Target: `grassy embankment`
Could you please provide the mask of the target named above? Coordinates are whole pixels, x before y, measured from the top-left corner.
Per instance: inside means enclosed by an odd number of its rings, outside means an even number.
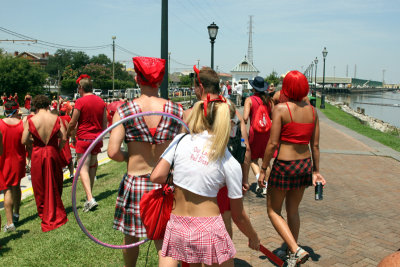
[[[62,199],[67,212],[69,222],[58,229],[45,233],[41,231],[40,223],[41,221],[37,215],[36,205],[33,196],[27,198],[22,202],[20,221],[15,232],[7,233],[0,232],[0,266],[118,266],[123,266],[122,254],[121,250],[105,248],[91,241],[80,229],[73,214],[71,200],[71,193],[72,183],[65,183]],[[78,183],[77,195],[78,211],[83,223],[92,235],[104,242],[115,244],[122,244],[123,233],[112,229],[113,218],[118,187],[126,166],[125,164],[112,162],[99,167],[97,180],[94,186],[94,195],[99,204],[97,211],[86,213],[82,212],[85,196],[81,184]],[[151,243],[147,266],[157,266],[158,260],[153,243]],[[140,254],[137,266],[144,266],[149,242],[140,246]],[[0,213],[3,226],[5,222],[5,214],[3,209]]]
[[[395,150],[400,152],[400,138],[398,133],[392,132],[384,133],[378,130],[373,129],[367,125],[362,123],[359,119],[343,111],[339,108],[335,106],[325,103],[325,109],[321,110],[329,119],[350,129],[358,133],[368,137],[389,147]],[[319,109],[321,99],[317,98],[317,106]]]

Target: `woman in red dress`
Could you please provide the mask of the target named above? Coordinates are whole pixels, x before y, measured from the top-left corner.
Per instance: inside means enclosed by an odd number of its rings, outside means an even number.
[[[29,111],[31,108],[31,100],[32,98],[30,94],[28,92],[25,96],[25,102],[24,107]]]
[[[4,232],[7,232],[15,230],[15,224],[19,218],[19,212],[21,197],[20,181],[25,175],[25,164],[26,158],[25,146],[21,144],[21,140],[23,129],[23,124],[18,114],[17,102],[12,101],[8,101],[5,106],[5,112],[6,118],[0,120],[0,129],[3,135],[2,141],[5,145],[3,149],[4,154],[0,158],[0,169],[3,178],[1,183],[5,186],[4,191],[4,207],[5,207],[7,223],[4,228]]]
[[[59,117],[49,111],[50,100],[46,96],[38,95],[33,99],[32,104],[37,108],[37,114],[28,121],[24,128],[24,132],[22,138],[22,142],[27,145],[30,141],[31,136],[33,139],[33,144],[31,164],[31,179],[38,212],[39,216],[42,220],[41,226],[43,233],[58,228],[68,221],[67,217],[61,197],[63,186],[63,180],[62,165],[60,157],[60,152],[66,140],[66,133],[65,129],[60,123]]]

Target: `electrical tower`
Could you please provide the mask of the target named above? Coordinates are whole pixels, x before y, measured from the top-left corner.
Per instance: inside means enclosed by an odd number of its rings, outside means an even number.
[[[249,34],[248,51],[248,60],[252,65],[253,63],[253,53],[252,40],[252,36],[253,32],[252,31],[252,20],[253,16],[252,15],[248,16],[250,17],[249,30]]]

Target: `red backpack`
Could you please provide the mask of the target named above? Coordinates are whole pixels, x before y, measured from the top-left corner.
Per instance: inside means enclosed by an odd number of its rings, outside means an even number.
[[[259,133],[265,133],[269,131],[271,127],[272,123],[270,118],[268,112],[267,106],[262,103],[260,104],[256,97],[253,97],[259,105],[259,106],[255,114],[254,119],[252,122],[252,125],[251,125],[254,130],[255,131]]]

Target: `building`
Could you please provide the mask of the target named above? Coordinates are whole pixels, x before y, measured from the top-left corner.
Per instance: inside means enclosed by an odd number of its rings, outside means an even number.
[[[248,81],[254,79],[260,72],[253,64],[248,61],[246,55],[245,58],[231,70],[232,78],[232,84],[235,83],[242,84],[243,88],[243,90],[250,89],[251,87]]]
[[[37,65],[38,65],[43,69],[47,66],[49,57],[49,52],[41,53],[24,52],[20,53],[16,51],[14,53],[15,58],[16,57],[24,58],[26,59],[30,61],[31,61],[32,64]]]

